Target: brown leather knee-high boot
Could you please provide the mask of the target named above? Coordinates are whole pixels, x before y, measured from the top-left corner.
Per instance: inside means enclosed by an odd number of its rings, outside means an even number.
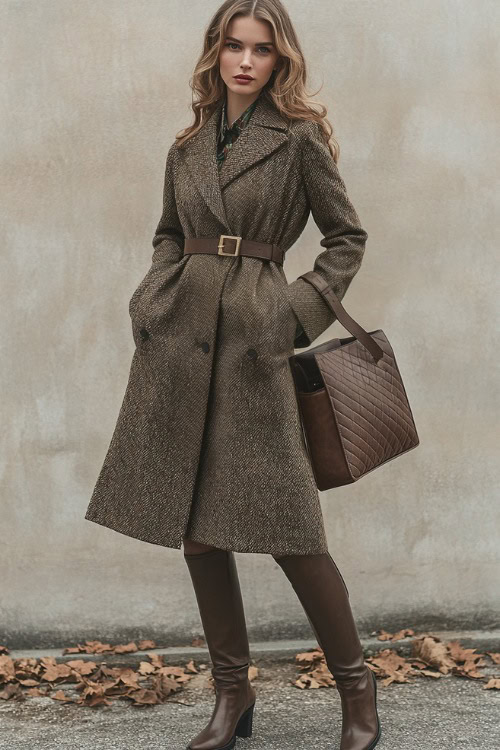
[[[380,739],[381,729],[376,704],[376,677],[365,664],[362,648],[350,605],[347,587],[331,556],[328,552],[323,554],[282,556],[274,558],[290,581],[303,607],[320,646],[324,652],[327,665],[334,678],[341,698],[342,710],[342,727],[341,750],[372,750]]]
[[[248,737],[252,735],[252,721],[256,693],[248,678],[248,670],[250,662],[249,647],[243,604],[235,560],[233,552],[216,548],[211,551],[198,554],[184,554],[193,584],[212,665],[212,672],[216,693],[216,700],[212,715],[207,726],[192,740],[186,750],[230,750],[234,747],[237,736]]]

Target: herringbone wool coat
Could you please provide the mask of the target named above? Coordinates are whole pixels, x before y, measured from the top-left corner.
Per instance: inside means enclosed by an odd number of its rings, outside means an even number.
[[[183,537],[237,552],[281,554],[317,554],[328,550],[320,502],[302,432],[288,357],[298,348],[308,347],[336,318],[317,290],[302,278],[288,284],[282,265],[256,258],[183,253],[184,238],[231,235],[279,245],[285,252],[298,240],[311,213],[322,234],[322,253],[311,255],[311,266],[326,279],[341,299],[361,264],[367,235],[347,195],[345,185],[315,122],[285,120],[267,96],[262,94],[248,124],[233,145],[219,172],[216,160],[216,142],[222,99],[197,134],[182,146],[171,144],[166,159],[163,212],[153,240],[154,251],[150,268],[132,296],[129,307],[134,345],[128,382],[112,438],[84,518],[121,533],[151,543],[180,549]],[[295,339],[298,320],[304,331]]]

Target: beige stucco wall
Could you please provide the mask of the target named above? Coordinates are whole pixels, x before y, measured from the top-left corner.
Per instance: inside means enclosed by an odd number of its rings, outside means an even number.
[[[108,445],[125,388],[133,346],[127,307],[131,294],[149,266],[153,233],[160,216],[165,154],[177,131],[190,121],[188,81],[201,44],[202,26],[218,3],[142,0],[69,1],[1,0],[0,17],[2,29],[0,98],[2,110],[1,166],[2,202],[1,304],[2,452],[0,642],[52,644],[77,637],[165,636],[167,642],[184,642],[201,627],[182,551],[145,544],[83,520],[83,516]],[[498,172],[495,161],[499,107],[498,2],[447,0],[315,2],[313,15],[305,2],[287,1],[309,64],[311,90],[323,86],[316,98],[327,104],[342,151],[339,167],[369,237],[363,266],[344,299],[347,311],[369,330],[382,327],[393,344],[418,426],[421,446],[350,486],[321,494],[331,553],[345,576],[360,628],[442,624],[491,626],[499,610],[498,463]],[[295,595],[271,556],[239,554],[237,558],[252,638],[310,632]],[[312,220],[288,256],[285,268],[289,281],[312,266],[322,236]],[[318,342],[346,332],[337,322]]]

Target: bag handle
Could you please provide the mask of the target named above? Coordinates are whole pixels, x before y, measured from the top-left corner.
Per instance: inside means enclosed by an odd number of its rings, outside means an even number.
[[[383,357],[383,350],[367,331],[360,326],[346,311],[337,297],[332,290],[331,287],[320,274],[314,271],[309,271],[298,277],[304,279],[313,285],[323,297],[328,305],[332,310],[341,324],[370,352],[376,362]]]

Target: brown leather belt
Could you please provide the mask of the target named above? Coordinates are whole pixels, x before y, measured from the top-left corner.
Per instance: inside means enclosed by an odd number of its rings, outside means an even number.
[[[234,257],[241,255],[269,260],[278,263],[283,264],[283,252],[277,245],[244,239],[239,236],[220,235],[219,237],[199,238],[185,238],[184,247],[184,254],[191,253],[208,253]]]

